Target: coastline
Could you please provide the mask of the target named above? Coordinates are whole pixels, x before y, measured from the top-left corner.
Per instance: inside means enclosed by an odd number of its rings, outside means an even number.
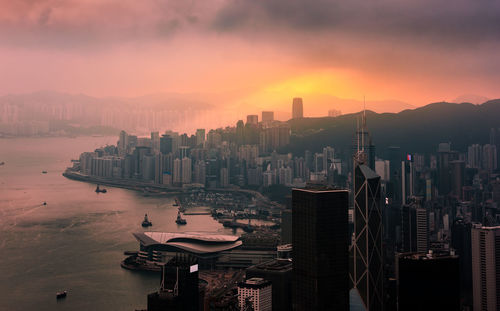
[[[188,188],[168,186],[128,179],[114,179],[92,176],[86,175],[68,168],[61,174],[66,178],[78,181],[120,188],[142,192],[146,195],[182,195]],[[276,203],[271,202],[270,199],[259,192],[247,189],[223,188],[205,188],[205,191],[218,192],[233,192],[244,193],[252,196],[258,199],[263,206],[273,207],[277,207]]]

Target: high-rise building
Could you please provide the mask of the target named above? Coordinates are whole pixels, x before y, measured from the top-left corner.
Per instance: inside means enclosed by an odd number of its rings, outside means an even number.
[[[292,194],[292,232],[293,254],[293,273],[292,298],[293,310],[349,310],[348,245],[349,241],[348,230],[348,190],[338,190],[306,188],[307,189],[293,189]]]
[[[472,266],[473,310],[500,310],[500,226],[489,227],[474,225],[471,232],[472,256]]]
[[[271,282],[262,278],[255,277],[248,279],[244,282],[240,282],[238,285],[238,294],[240,310],[268,311],[272,311],[272,286]]]
[[[429,253],[405,253],[397,255],[396,271],[398,294],[398,310],[410,311],[425,310],[433,310],[437,311],[446,310],[460,310],[460,287],[459,260],[453,251],[429,251]]]
[[[160,139],[159,132],[151,132],[151,146],[154,154],[160,152]]]
[[[272,111],[262,111],[262,122],[269,122],[274,121],[274,112]]]
[[[354,261],[350,275],[353,286],[358,292],[362,300],[367,311],[374,311],[383,310],[383,273],[382,238],[382,215],[380,191],[380,177],[372,170],[357,159],[354,174],[354,238],[351,250]]]
[[[272,311],[287,311],[292,310],[291,295],[292,271],[292,261],[285,259],[275,259],[270,261],[253,266],[246,269],[246,277],[251,278],[258,277],[270,281],[272,286]]]
[[[292,109],[292,118],[294,119],[298,119],[303,118],[303,103],[302,98],[300,98],[296,97],[298,98],[293,98]]]
[[[246,124],[249,125],[247,124],[254,125],[258,125],[258,115],[247,115],[247,120]]]
[[[464,305],[472,306],[472,268],[471,245],[471,231],[472,225],[470,222],[466,222],[462,217],[456,219],[452,226],[451,245],[459,257],[460,275],[460,280],[461,296],[464,300]]]
[[[192,161],[190,158],[186,157],[185,156],[182,160],[182,182],[183,184],[187,183],[191,183],[192,179]]]
[[[457,199],[461,200],[463,197],[463,193],[462,188],[464,187],[465,181],[465,162],[460,160],[450,161],[451,181],[451,192]]]
[[[329,109],[331,110],[328,110],[328,116],[331,117],[337,117],[341,115],[342,114],[340,110],[333,109]]]
[[[205,129],[197,129],[196,132],[196,145],[199,146],[203,146],[205,141]]]
[[[164,134],[160,139],[160,152],[163,154],[167,154],[173,152],[173,141],[172,136]]]
[[[401,222],[402,252],[420,252],[426,253],[429,247],[429,228],[428,223],[429,219],[427,210],[415,202],[403,205],[401,213]]]

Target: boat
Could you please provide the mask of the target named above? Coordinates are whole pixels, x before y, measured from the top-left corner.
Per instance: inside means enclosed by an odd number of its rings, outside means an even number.
[[[98,184],[95,191],[97,193],[106,193],[107,191],[107,190],[103,188],[104,189],[100,189]]]
[[[43,204],[45,206],[48,204],[44,201]]]
[[[42,174],[47,174],[47,171],[43,170],[45,171],[42,171]]]
[[[175,207],[179,206],[179,203],[177,199],[175,199],[175,203],[172,205]]]
[[[147,227],[152,226],[152,222],[149,221],[147,215],[146,213],[144,219],[142,223],[142,227]]]
[[[67,295],[67,291],[59,291],[61,292],[57,292],[56,295],[56,299],[61,299],[66,297]]]
[[[177,218],[175,222],[179,225],[183,225],[187,224],[187,221],[181,217],[180,212],[179,210],[178,213]]]
[[[0,161],[0,166],[5,164],[6,163],[2,161],[1,163]]]

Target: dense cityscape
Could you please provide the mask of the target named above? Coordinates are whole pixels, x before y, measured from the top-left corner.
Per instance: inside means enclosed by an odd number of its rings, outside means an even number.
[[[500,1],[330,0],[218,0],[196,1],[160,0],[0,0],[0,157],[0,310],[81,311],[324,311],[500,311],[500,53]]]
[[[246,121],[240,120],[234,126],[207,131],[199,129],[192,135],[170,131],[164,133],[152,132],[150,137],[138,137],[122,131],[116,144],[83,153],[65,173],[67,177],[103,185],[111,185],[139,190],[145,195],[175,195],[180,219],[183,214],[206,212],[226,226],[246,230],[240,237],[192,233],[181,234],[148,232],[135,234],[141,249],[124,261],[127,268],[161,271],[161,265],[166,262],[160,292],[148,297],[148,310],[162,310],[168,306],[177,310],[199,310],[195,307],[187,308],[185,301],[205,306],[205,310],[282,310],[337,309],[348,310],[357,304],[367,310],[494,310],[497,302],[494,288],[481,286],[497,279],[494,274],[483,274],[498,265],[489,258],[495,258],[496,235],[500,233],[497,210],[500,197],[497,150],[500,146],[500,129],[494,128],[483,134],[489,138],[489,144],[472,144],[465,150],[453,150],[451,142],[441,142],[432,153],[408,153],[397,146],[390,146],[386,158],[379,158],[370,133],[365,111],[358,114],[357,130],[352,133],[351,157],[342,157],[346,152],[338,152],[335,145],[326,145],[320,150],[304,150],[302,154],[280,153],[290,144],[291,128],[288,123],[274,120],[272,111],[263,111],[261,115],[248,115]],[[188,269],[196,264],[200,278],[211,279],[210,273],[232,274],[239,270],[238,278],[228,277],[227,282],[208,286],[207,294],[196,301],[193,297],[207,289],[191,285],[185,280],[166,286],[168,269]],[[304,118],[302,98],[293,98],[292,119],[299,121]],[[251,225],[251,219],[267,220],[270,225]],[[177,239],[182,240],[190,246],[167,245]],[[193,278],[187,271],[186,279]]]

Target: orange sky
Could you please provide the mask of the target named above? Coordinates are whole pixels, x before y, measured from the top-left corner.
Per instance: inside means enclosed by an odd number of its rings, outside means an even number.
[[[500,63],[498,53],[500,30],[500,5],[495,2],[478,5],[465,0],[459,0],[450,8],[445,0],[413,2],[383,0],[372,5],[360,0],[346,2],[321,0],[310,3],[300,0],[245,1],[241,0],[191,1],[157,0],[153,1],[111,0],[90,1],[28,0],[14,1],[0,0],[0,94],[52,90],[101,96],[136,96],[153,93],[168,92],[197,94],[207,102],[223,109],[232,109],[239,115],[267,109],[289,112],[292,97],[303,96],[306,116],[325,115],[331,107],[347,112],[360,110],[359,104],[339,103],[335,98],[362,100],[365,95],[373,110],[393,111],[443,100],[452,100],[461,94],[476,94],[491,98],[498,97]],[[391,104],[377,106],[374,101],[387,101]]]

